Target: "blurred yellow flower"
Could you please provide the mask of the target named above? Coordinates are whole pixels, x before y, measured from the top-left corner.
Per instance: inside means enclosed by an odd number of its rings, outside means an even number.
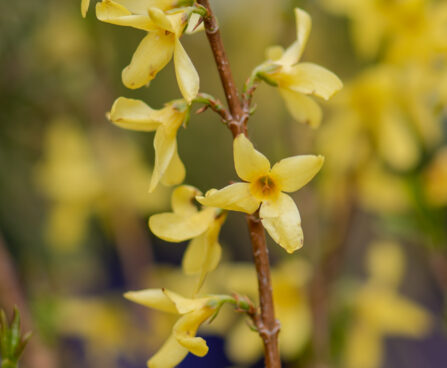
[[[108,116],[109,120],[116,125],[126,129],[145,132],[156,131],[154,141],[155,155],[155,164],[151,179],[149,190],[151,192],[155,189],[160,181],[166,186],[170,186],[179,184],[184,180],[185,174],[185,168],[178,154],[177,147],[177,132],[180,127],[187,119],[189,114],[189,110],[186,104],[183,100],[172,101],[159,110],[154,110],[140,100],[131,99],[120,97],[114,103]]]
[[[295,203],[291,197],[283,192],[295,192],[309,182],[318,172],[323,164],[324,160],[323,156],[305,155],[286,158],[275,164],[272,168],[268,159],[261,153],[253,148],[253,144],[241,133],[234,141],[234,159],[236,171],[239,177],[246,182],[232,184],[220,190],[209,190],[204,197],[200,196],[196,199],[204,205],[228,210],[245,212],[249,214],[254,213],[260,206],[260,217],[264,226],[272,238],[290,254],[303,245],[303,234],[301,226],[301,218]]]
[[[402,280],[404,269],[404,262],[402,252],[398,244],[390,242],[380,242],[372,245],[368,257],[368,268],[370,276],[366,283],[355,297],[354,306],[354,323],[348,335],[345,353],[345,367],[350,368],[377,368],[381,366],[383,354],[383,339],[388,335],[396,335],[405,337],[418,338],[424,337],[429,331],[431,327],[431,318],[428,311],[406,298],[398,294],[398,287]]]
[[[177,7],[178,1],[170,0],[139,0],[135,1],[121,0],[104,0],[96,5],[96,14],[98,19],[104,22],[124,26],[128,26],[147,31],[147,34],[140,43],[135,52],[130,63],[122,72],[122,79],[125,86],[132,89],[136,89],[148,84],[167,64],[173,56],[177,80],[181,93],[189,104],[196,96],[199,90],[199,75],[179,40],[187,26],[191,11],[179,8],[174,12],[165,13]]]
[[[226,301],[228,301],[228,297],[215,295],[206,297],[193,299],[185,298],[175,293],[165,289],[147,289],[147,290],[127,292],[124,296],[128,299],[139,304],[165,312],[181,315],[173,327],[172,334],[156,354],[149,359],[148,364],[148,368],[172,368],[179,364],[186,356],[189,352],[197,356],[202,357],[208,353],[208,347],[204,339],[196,336],[197,331],[200,326],[218,312],[219,307]]]
[[[267,61],[256,69],[259,70],[258,74],[270,83],[279,87],[280,92],[292,116],[298,121],[308,124],[314,128],[318,127],[321,121],[322,113],[321,109],[315,101],[306,95],[314,95],[327,100],[335,93],[342,88],[342,83],[338,77],[328,70],[316,64],[305,62],[299,62],[307,42],[311,28],[311,19],[308,13],[296,7],[295,12],[297,27],[297,39],[286,51],[280,46],[273,46],[267,50]]]
[[[56,300],[56,312],[54,316],[58,332],[62,337],[81,338],[85,347],[87,360],[93,365],[103,367],[115,367],[124,346],[126,351],[136,353],[135,351],[142,351],[143,347],[147,348],[149,337],[137,329],[131,316],[127,314],[123,304],[120,300],[113,297],[105,299],[103,294],[100,298],[95,297],[81,298],[73,298],[66,295],[59,300]],[[128,338],[122,339],[123,335]]]
[[[157,214],[150,217],[149,222],[149,226],[152,232],[161,239],[172,242],[180,242],[191,239],[183,259],[183,269],[186,274],[199,274],[198,288],[200,288],[207,274],[216,268],[221,257],[222,250],[218,240],[220,229],[226,217],[226,213],[219,209],[210,207],[204,207],[199,211],[193,202],[195,197],[202,194],[199,190],[191,186],[184,185],[177,188],[173,191],[171,201],[173,212]]]
[[[357,182],[358,198],[363,207],[370,211],[378,213],[401,213],[410,208],[411,194],[404,180],[401,176],[389,171],[377,162],[373,160],[363,166],[361,171],[358,173]]]
[[[372,58],[377,55],[384,41],[389,39],[393,40],[400,35],[422,32],[426,25],[425,20],[427,0],[403,0],[397,1],[389,0],[364,0],[360,1],[356,0],[321,0],[322,4],[329,10],[342,15],[346,15],[350,20],[351,32],[354,43],[360,55],[366,58]]]
[[[399,69],[384,65],[368,69],[361,74],[346,87],[334,102],[335,111],[334,116],[327,126],[334,124],[341,130],[335,134],[342,135],[344,131],[353,140],[359,139],[362,144],[366,144],[372,146],[370,152],[377,152],[383,160],[397,170],[407,170],[413,168],[418,162],[420,158],[420,150],[418,137],[413,126],[414,121],[404,103],[408,87],[403,84],[403,77]],[[338,141],[327,135],[326,140],[320,145],[324,152],[326,145],[333,147],[331,152],[343,149]],[[365,148],[354,142],[350,150],[356,148],[358,153]],[[343,156],[350,161],[358,161],[359,156],[355,155]],[[328,128],[334,133],[335,127]],[[417,103],[421,104],[423,100],[419,99]]]
[[[46,234],[50,245],[60,249],[71,250],[82,242],[87,232],[89,217],[95,212],[107,219],[109,214],[117,210],[127,209],[133,212],[145,213],[162,209],[167,201],[167,191],[160,190],[150,195],[144,193],[151,171],[145,164],[137,148],[129,141],[99,132],[92,133],[89,140],[78,126],[77,122],[65,117],[61,117],[52,122],[47,133],[44,146],[44,156],[36,168],[36,179],[38,187],[50,201],[50,206]]]
[[[279,345],[282,358],[288,360],[296,358],[306,345],[309,340],[312,329],[312,317],[309,302],[305,288],[311,276],[311,267],[304,259],[293,259],[282,263],[272,269],[272,286],[274,297],[275,312],[281,323],[281,329],[279,335]],[[226,349],[230,357],[237,363],[247,365],[258,360],[263,355],[263,344],[258,335],[248,327],[245,318],[241,318],[226,334]],[[248,264],[227,264],[220,268],[221,274],[226,276],[220,279],[226,293],[231,291],[242,295],[246,295],[254,300],[258,298],[256,273],[252,266]]]

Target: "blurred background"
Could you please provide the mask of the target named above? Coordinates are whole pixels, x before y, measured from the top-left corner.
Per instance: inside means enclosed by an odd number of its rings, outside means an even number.
[[[437,0],[280,0],[212,1],[221,29],[236,81],[241,87],[253,68],[264,60],[264,50],[273,44],[290,45],[296,37],[293,7],[302,7],[312,15],[313,29],[303,59],[325,66],[342,78],[345,88],[329,102],[318,101],[324,106],[323,124],[316,131],[291,119],[276,89],[263,84],[254,96],[258,107],[248,126],[256,147],[274,162],[287,156],[306,153],[323,154],[327,160],[319,176],[294,196],[302,215],[305,247],[291,257],[269,239],[277,314],[283,325],[280,341],[284,367],[397,368],[426,368],[447,366],[446,312],[447,274],[447,1]],[[116,97],[141,98],[155,109],[180,96],[171,64],[162,71],[148,88],[132,91],[122,85],[120,75],[143,36],[142,31],[98,22],[94,14],[94,1],[86,19],[81,18],[78,1],[0,1],[0,306],[10,313],[16,303],[20,308],[26,329],[35,331],[22,366],[31,368],[76,367],[142,367],[170,333],[174,317],[135,306],[121,297],[126,290],[161,286],[186,294],[192,280],[182,274],[179,267],[186,244],[165,243],[151,234],[146,223],[151,214],[170,210],[170,187],[147,194],[154,157],[152,133],[134,133],[112,126],[105,117]],[[233,168],[231,134],[210,111],[193,117],[187,129],[179,132],[179,152],[187,169],[186,183],[204,190],[221,187],[238,178]],[[229,308],[201,331],[211,349],[204,359],[189,355],[180,367],[262,367],[262,348],[256,334],[249,329],[244,319]],[[256,298],[256,283],[244,215],[231,212],[219,237],[224,249],[222,264],[207,279],[204,292],[221,293],[238,292]],[[201,90],[223,99],[215,65],[204,33],[182,37],[182,42],[201,76]]]

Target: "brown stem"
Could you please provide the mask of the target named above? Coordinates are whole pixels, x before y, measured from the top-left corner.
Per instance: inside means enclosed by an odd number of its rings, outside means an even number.
[[[339,274],[343,263],[344,257],[347,251],[349,231],[353,219],[355,215],[355,208],[354,194],[347,194],[345,206],[337,206],[337,214],[331,228],[327,233],[328,237],[323,240],[321,244],[330,244],[330,248],[326,248],[319,263],[316,268],[313,279],[310,286],[310,293],[314,324],[314,329],[312,338],[313,352],[313,360],[310,365],[313,368],[326,367],[329,356],[329,308],[332,284]]]
[[[247,219],[255,264],[258,278],[258,284],[261,312],[260,317],[256,322],[257,329],[264,343],[265,361],[266,368],[279,368],[281,365],[278,344],[278,335],[280,328],[279,322],[275,317],[270,270],[269,258],[264,229],[261,221],[259,217],[259,210],[251,215],[247,215]]]
[[[246,134],[246,125],[245,125],[248,115],[242,107],[238,92],[235,86],[234,81],[229,63],[223,44],[218,24],[216,19],[214,16],[208,0],[198,0],[198,3],[207,9],[208,15],[204,17],[204,23],[207,37],[209,41],[214,57],[216,63],[231,115],[231,120],[228,125],[234,137],[241,133]]]
[[[0,305],[11,310],[17,305],[21,315],[23,331],[27,332],[33,330],[33,326],[31,314],[29,310],[26,298],[23,292],[15,269],[13,260],[9,253],[1,233],[0,234]],[[47,368],[55,368],[57,365],[55,356],[43,343],[35,331],[24,353],[23,358],[27,367],[34,368],[46,367]]]
[[[267,368],[280,368],[281,364],[278,345],[278,335],[280,328],[279,322],[275,318],[273,298],[271,282],[269,258],[264,229],[259,217],[259,212],[247,216],[247,220],[253,251],[254,260],[257,273],[260,301],[260,316],[258,313],[253,319],[259,334],[263,341],[265,354],[265,364]],[[234,84],[232,73],[225,51],[217,22],[214,16],[208,0],[197,0],[199,4],[205,7],[208,13],[204,18],[206,32],[218,69],[228,105],[231,115],[231,121],[227,122],[228,126],[232,133],[234,138],[241,133],[247,135],[247,130],[246,123],[249,116],[247,109],[239,98],[237,90]]]

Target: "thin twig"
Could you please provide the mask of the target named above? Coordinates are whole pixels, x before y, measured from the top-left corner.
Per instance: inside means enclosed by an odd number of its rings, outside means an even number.
[[[330,337],[329,332],[330,327],[329,318],[329,308],[331,296],[331,289],[341,270],[348,246],[349,228],[350,230],[356,211],[355,196],[352,192],[346,199],[346,203],[342,211],[338,207],[338,213],[331,229],[327,232],[328,236],[321,243],[331,245],[325,249],[320,261],[316,268],[315,273],[310,286],[310,293],[314,324],[314,330],[312,338],[313,352],[313,360],[310,366],[314,368],[326,367],[329,359],[329,342]]]
[[[254,260],[257,273],[260,303],[260,315],[252,316],[254,322],[259,334],[263,341],[265,354],[265,364],[267,368],[280,368],[281,364],[278,345],[278,335],[280,328],[279,322],[275,319],[273,296],[271,283],[269,259],[264,230],[258,212],[247,216],[247,220],[253,251]],[[198,0],[198,3],[207,9],[208,15],[204,17],[204,21],[206,32],[217,66],[232,119],[227,125],[231,131],[234,138],[241,133],[247,135],[247,127],[246,125],[249,114],[246,104],[241,101],[234,83],[230,66],[225,51],[217,22],[213,14],[208,0]],[[252,93],[249,95],[251,100]]]
[[[203,93],[199,93],[197,97],[194,100],[194,102],[204,103],[206,105],[201,109],[196,112],[201,114],[202,110],[204,111],[208,107],[210,108],[220,116],[223,122],[227,124],[231,122],[232,117],[228,110],[225,108],[220,100],[210,95]]]

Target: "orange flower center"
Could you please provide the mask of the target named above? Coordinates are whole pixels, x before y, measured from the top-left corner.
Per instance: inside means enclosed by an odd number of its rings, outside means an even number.
[[[277,185],[271,176],[266,175],[261,177],[254,181],[251,185],[251,192],[254,196],[260,200],[271,199],[272,197],[276,197],[279,193],[279,189]]]

